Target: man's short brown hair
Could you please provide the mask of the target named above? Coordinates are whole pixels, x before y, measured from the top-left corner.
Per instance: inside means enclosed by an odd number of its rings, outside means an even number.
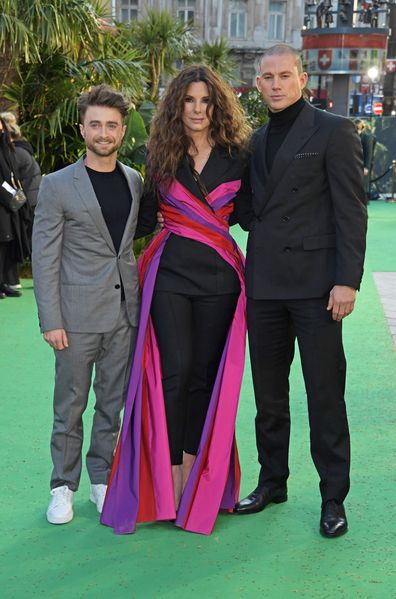
[[[81,122],[83,121],[85,114],[89,106],[103,106],[117,109],[120,113],[123,119],[125,119],[128,113],[130,107],[129,103],[121,92],[116,90],[105,84],[102,84],[91,88],[91,90],[82,94],[79,99],[78,104],[78,108]]]

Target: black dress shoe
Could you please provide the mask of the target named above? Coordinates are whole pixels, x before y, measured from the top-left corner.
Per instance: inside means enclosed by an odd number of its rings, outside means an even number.
[[[281,503],[287,501],[287,488],[286,486],[273,489],[259,486],[249,495],[236,504],[233,512],[240,515],[256,513],[262,511],[269,503]]]
[[[343,504],[339,504],[334,500],[329,500],[322,507],[320,526],[320,531],[323,536],[330,538],[341,536],[347,532],[348,528],[348,524]]]
[[[19,297],[22,295],[21,292],[16,289],[15,289],[4,283],[0,284],[0,292],[4,293],[6,296],[11,297]]]

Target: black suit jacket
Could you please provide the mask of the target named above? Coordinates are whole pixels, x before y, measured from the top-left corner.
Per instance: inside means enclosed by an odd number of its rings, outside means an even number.
[[[363,272],[367,215],[364,198],[362,154],[361,143],[353,125],[348,119],[321,111],[306,104],[297,117],[276,156],[270,174],[266,167],[266,140],[268,125],[255,132],[252,142],[251,168],[252,204],[240,219],[242,225],[250,220],[246,267],[246,285],[248,297],[255,299],[298,299],[322,297],[336,284],[359,288]]]
[[[217,295],[229,293],[238,293],[240,289],[239,279],[233,268],[213,248],[195,240],[171,234],[166,244],[161,257],[156,282],[156,291],[167,291],[192,295]],[[246,169],[246,157],[238,153],[230,154],[227,149],[216,145],[202,171],[200,177],[205,189],[201,188],[193,176],[187,157],[182,160],[176,175],[177,180],[195,196],[197,200],[207,204],[204,191],[209,193],[222,183],[241,179],[241,187],[233,203],[243,202],[244,206],[250,196],[250,188],[244,177]],[[157,195],[145,194],[142,199],[137,228],[138,235],[150,233],[154,229],[157,219],[156,214],[159,208]],[[234,223],[231,217],[230,224]]]

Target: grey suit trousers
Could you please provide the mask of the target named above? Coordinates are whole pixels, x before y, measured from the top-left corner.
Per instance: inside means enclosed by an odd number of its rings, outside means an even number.
[[[56,366],[54,400],[54,423],[51,441],[51,453],[54,467],[51,478],[51,488],[67,485],[73,492],[78,489],[82,466],[83,422],[82,417],[87,405],[94,366],[95,372],[93,386],[96,398],[89,450],[86,457],[87,470],[92,484],[107,484],[120,425],[120,412],[124,403],[136,337],[137,328],[130,325],[126,311],[125,302],[122,302],[118,319],[114,329],[107,333],[73,333],[67,332],[69,347],[61,351],[55,350]]]

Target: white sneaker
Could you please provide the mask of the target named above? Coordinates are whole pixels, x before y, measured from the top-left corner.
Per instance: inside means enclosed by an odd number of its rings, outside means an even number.
[[[90,499],[92,502],[96,504],[97,509],[99,513],[102,513],[103,506],[107,489],[107,485],[103,484],[91,484]]]
[[[46,514],[48,522],[52,524],[64,524],[70,522],[73,518],[74,514],[72,505],[74,492],[69,489],[67,485],[64,485],[51,490],[52,499],[51,500]]]

